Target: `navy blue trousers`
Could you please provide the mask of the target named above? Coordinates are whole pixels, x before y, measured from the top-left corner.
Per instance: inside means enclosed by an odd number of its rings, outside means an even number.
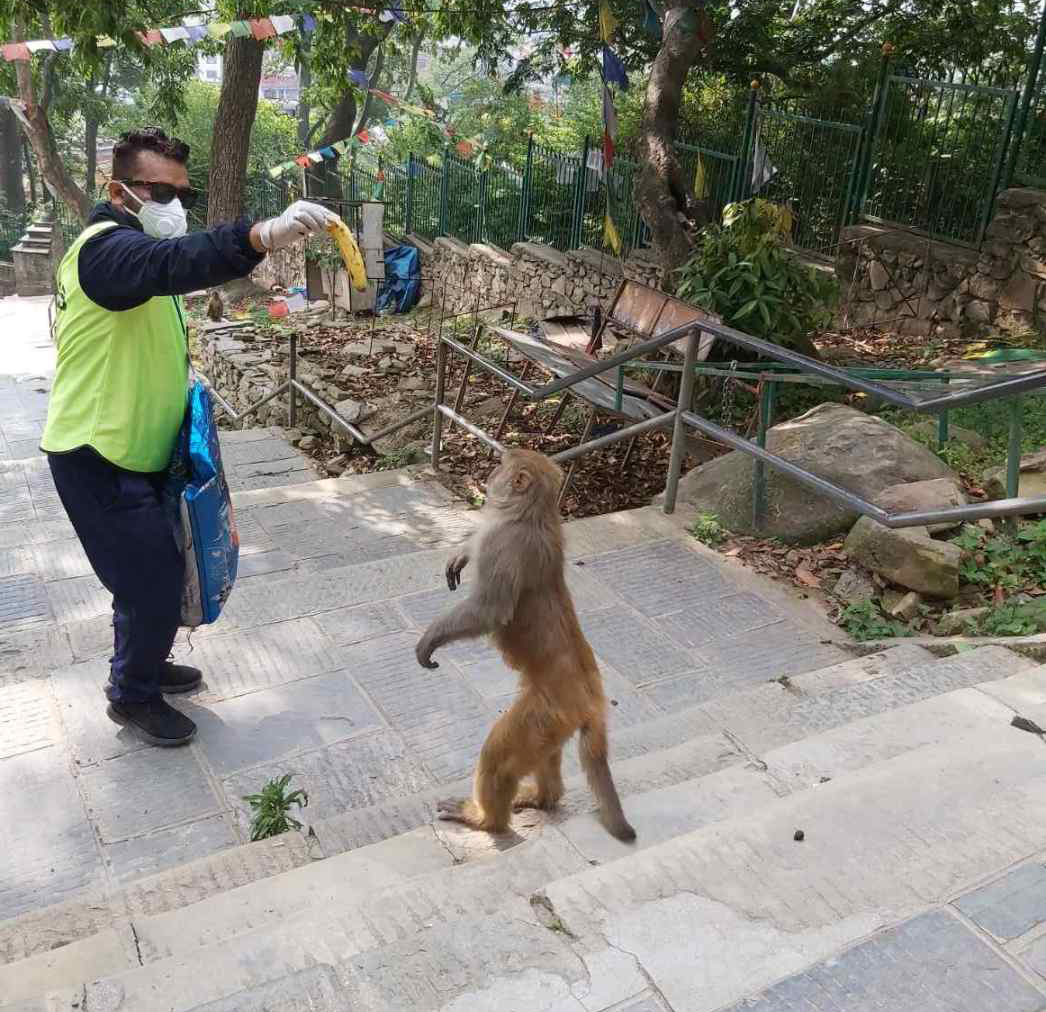
[[[112,702],[146,702],[160,698],[159,679],[162,665],[169,657],[179,624],[184,567],[183,559],[160,496],[164,474],[141,474],[119,469],[87,446],[68,453],[47,456],[58,494],[97,577],[113,595],[114,651],[106,694]]]

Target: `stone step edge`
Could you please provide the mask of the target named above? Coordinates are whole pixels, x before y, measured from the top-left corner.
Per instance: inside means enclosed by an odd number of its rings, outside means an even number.
[[[310,950],[300,937],[324,938],[332,951],[337,950],[343,962],[402,940],[402,925],[386,927],[391,937],[382,937],[382,929],[367,916],[367,908],[380,907],[396,895],[415,922],[416,937],[442,931],[454,931],[453,924],[464,916],[491,917],[493,910],[469,908],[471,897],[465,889],[460,901],[463,909],[453,912],[446,923],[430,915],[430,923],[420,923],[427,915],[415,913],[412,897],[403,894],[412,889],[409,881],[401,886],[391,886],[364,900],[359,908],[311,910],[293,915],[287,924],[277,920],[222,939],[221,946],[209,945],[189,949],[97,981],[105,989],[133,977],[173,977],[195,965],[194,954],[208,955],[219,963],[232,959],[235,966],[239,949],[241,960],[258,938]],[[923,749],[965,757],[969,752],[965,743],[985,740],[983,727],[963,738],[924,745],[871,763],[835,780],[832,792],[848,789],[850,779],[858,782],[879,776],[910,777],[902,762]],[[745,812],[705,825],[655,845],[632,857],[642,857],[647,864],[655,864],[666,853],[674,853],[673,848],[691,848],[705,834],[713,833],[721,838],[733,824],[743,824],[753,819],[751,812]],[[591,868],[588,861],[574,861],[575,868],[547,880],[543,886],[528,882],[526,891],[504,899],[504,890],[495,890],[501,897],[494,905],[516,898],[524,900],[547,896],[549,891],[565,883],[570,889],[607,865]],[[455,868],[435,871],[416,880],[419,890],[427,880],[433,893],[444,887],[445,898],[457,901],[458,889],[451,889],[448,879],[457,873]],[[775,799],[773,807],[796,803],[814,792],[808,787]],[[496,874],[501,864],[487,861],[475,868],[477,876]],[[510,850],[501,860],[511,855],[525,863],[534,855],[521,847]],[[548,834],[550,851],[559,848],[554,825]],[[624,862],[613,861],[609,867],[618,875],[625,875]],[[539,846],[547,841],[545,832],[530,843]],[[350,939],[371,938],[353,948]],[[423,951],[433,948],[428,945],[418,945]],[[166,973],[172,967],[176,974]]]
[[[110,897],[80,898],[28,912],[0,924],[0,959],[9,964],[41,951],[68,945],[108,928],[119,919],[160,913],[195,904],[232,888],[266,879],[317,860],[327,859],[417,828],[433,819],[432,804],[442,796],[469,793],[469,780],[429,788],[410,797],[352,810],[315,823],[307,835],[292,832],[270,840],[244,844],[136,881],[114,892]],[[702,742],[715,743],[739,763],[749,759],[704,716],[703,704],[627,730],[616,738],[627,741],[655,736],[661,725],[680,729],[673,743],[616,760],[614,767],[623,796],[627,796],[626,782],[629,768],[645,769],[682,752],[698,750]],[[790,678],[789,686],[797,691],[818,692],[866,680],[864,668],[876,657],[851,660]],[[37,940],[35,944],[17,949],[13,936],[21,934]],[[209,883],[202,895],[183,895],[196,882]],[[728,694],[712,702],[744,697],[760,688]],[[567,787],[584,788],[581,776],[570,776]],[[872,677],[894,673],[889,668]],[[898,650],[909,651],[907,643]]]
[[[414,465],[393,469],[355,474],[334,478],[321,478],[295,485],[232,492],[231,497],[235,508],[246,508],[295,501],[307,501],[317,499],[335,499],[397,486],[403,487],[419,483],[438,484],[434,477],[430,479]],[[450,497],[448,504],[464,501]]]
[[[903,644],[917,645],[940,657],[952,656],[965,651],[986,646],[1000,646],[1039,662],[1046,662],[1046,632],[1023,636],[997,637],[954,636],[950,637],[927,636],[887,638],[859,643],[852,648],[859,653],[876,653]]]

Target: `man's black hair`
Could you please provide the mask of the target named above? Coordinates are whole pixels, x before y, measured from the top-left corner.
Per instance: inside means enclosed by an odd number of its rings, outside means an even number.
[[[159,127],[145,127],[140,129],[122,133],[113,150],[113,178],[118,180],[135,178],[136,165],[139,153],[143,151],[152,151],[163,157],[182,164],[187,162],[190,150],[189,145],[177,138],[170,137]]]

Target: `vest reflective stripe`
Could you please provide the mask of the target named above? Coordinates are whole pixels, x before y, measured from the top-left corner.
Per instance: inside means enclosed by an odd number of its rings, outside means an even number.
[[[84,229],[62,259],[57,273],[56,304],[57,368],[51,392],[47,421],[41,447],[45,452],[64,452],[87,445],[118,467],[137,472],[156,472],[166,469],[185,412],[188,371],[184,316],[180,297],[158,296],[131,310],[112,312],[92,302],[79,285],[78,258],[80,249],[89,238],[117,225],[106,221]]]

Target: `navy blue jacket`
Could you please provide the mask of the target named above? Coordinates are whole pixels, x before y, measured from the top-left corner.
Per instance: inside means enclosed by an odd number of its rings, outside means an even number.
[[[181,295],[222,284],[249,274],[265,256],[252,248],[248,238],[251,224],[247,219],[228,225],[221,225],[175,239],[157,239],[145,235],[137,218],[108,202],[96,205],[88,220],[88,225],[113,220],[119,225],[91,238],[81,248],[78,261],[80,287],[93,302],[110,311],[123,311],[138,307],[154,296]]]

